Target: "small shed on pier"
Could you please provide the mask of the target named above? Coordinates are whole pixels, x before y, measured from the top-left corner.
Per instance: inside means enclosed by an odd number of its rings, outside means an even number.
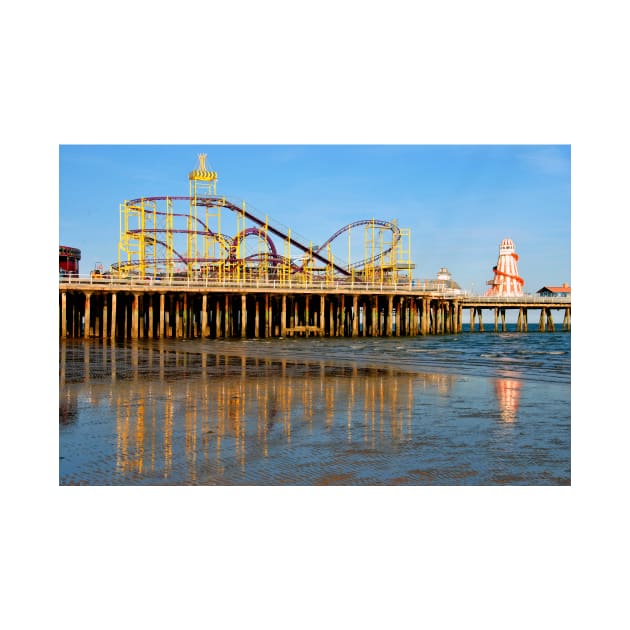
[[[566,282],[561,286],[545,286],[536,292],[539,296],[544,297],[571,297],[571,288]]]

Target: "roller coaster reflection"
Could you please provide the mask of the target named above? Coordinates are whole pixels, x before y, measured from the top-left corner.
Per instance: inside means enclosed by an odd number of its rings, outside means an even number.
[[[167,483],[171,480],[222,484],[235,476],[235,471],[256,470],[256,478],[311,483],[313,478],[302,479],[290,454],[295,435],[300,452],[300,466],[308,467],[303,450],[305,444],[317,444],[318,440],[338,440],[345,452],[377,452],[402,447],[413,438],[413,425],[417,426],[418,405],[427,393],[447,398],[457,379],[454,375],[409,373],[392,368],[368,368],[355,365],[335,366],[322,361],[300,362],[287,359],[250,358],[243,356],[183,352],[154,348],[145,353],[136,345],[122,348],[112,345],[99,348],[85,344],[86,361],[74,361],[70,372],[61,360],[60,422],[69,423],[77,420],[77,396],[87,399],[92,407],[106,404],[115,411],[115,477],[119,480],[149,480]],[[517,421],[520,383],[498,378],[495,383],[498,402],[497,420],[510,424]],[[325,475],[314,483],[327,483]],[[101,353],[101,366],[95,358]]]

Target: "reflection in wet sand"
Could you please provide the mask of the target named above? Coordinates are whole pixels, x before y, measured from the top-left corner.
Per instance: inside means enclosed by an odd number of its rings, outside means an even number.
[[[111,407],[115,414],[115,473],[122,480],[161,479],[165,482],[208,483],[210,479],[220,483],[228,468],[236,465],[243,474],[251,462],[258,466],[281,447],[291,450],[296,432],[301,436],[297,449],[303,449],[305,440],[316,449],[325,436],[343,431],[345,445],[359,441],[373,450],[386,443],[388,448],[411,438],[413,409],[418,393],[431,387],[441,392],[448,390],[454,379],[451,375],[425,375],[385,368],[331,365],[323,361],[306,362],[214,355],[163,350],[156,358],[151,347],[145,355],[133,346],[99,351],[100,366],[87,358],[89,351],[85,349],[82,364],[64,360],[61,364],[64,409],[76,406],[77,396],[89,399],[93,408]],[[280,470],[274,465],[274,477],[279,475],[289,483],[307,480],[290,469]],[[304,469],[318,465],[304,454],[295,465]],[[172,378],[173,369],[186,377]]]
[[[512,423],[516,421],[518,412],[520,391],[523,382],[517,380],[497,378],[495,381],[495,390],[499,405],[502,420],[507,423]]]
[[[230,345],[229,352],[218,353],[179,343],[103,344],[74,342],[60,346],[60,483],[102,485],[135,484],[278,485],[370,485],[570,483],[568,422],[541,422],[532,401],[519,410],[525,395],[535,395],[516,374],[502,374],[490,380],[447,373],[429,373],[324,356],[291,358],[285,345],[278,346],[273,357],[263,356],[266,348]],[[519,432],[496,430],[518,422]],[[539,399],[541,386],[537,382],[535,400]]]

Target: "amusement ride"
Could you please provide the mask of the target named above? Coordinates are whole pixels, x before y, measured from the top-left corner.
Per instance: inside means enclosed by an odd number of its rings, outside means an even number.
[[[217,193],[218,173],[206,167],[206,154],[199,154],[198,167],[189,173],[189,196],[149,196],[126,201],[120,205],[120,238],[118,248],[118,261],[110,266],[109,273],[116,277],[137,277],[157,279],[181,277],[217,281],[274,281],[280,286],[298,282],[305,283],[316,282],[326,285],[343,282],[377,282],[388,284],[411,281],[413,267],[410,249],[410,229],[398,227],[397,222],[373,218],[357,220],[342,227],[318,246],[295,234],[291,229],[261,217],[243,202],[239,204]]]

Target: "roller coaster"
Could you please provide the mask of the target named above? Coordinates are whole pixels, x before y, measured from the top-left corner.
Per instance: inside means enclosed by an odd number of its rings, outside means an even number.
[[[340,228],[320,245],[315,245],[277,222],[270,222],[268,215],[263,220],[242,202],[240,206],[234,201],[216,194],[217,172],[205,169],[206,154],[200,154],[198,168],[189,173],[189,196],[150,196],[126,201],[120,205],[120,238],[118,246],[118,261],[110,266],[109,273],[117,277],[169,278],[180,277],[221,281],[239,280],[274,280],[281,286],[296,281],[304,283],[315,282],[328,284],[351,281],[379,282],[389,284],[410,279],[414,266],[411,261],[409,229],[398,227],[396,222],[372,218],[354,221]],[[233,237],[225,229],[231,217],[237,219]],[[362,231],[362,238],[357,239],[357,231]]]

